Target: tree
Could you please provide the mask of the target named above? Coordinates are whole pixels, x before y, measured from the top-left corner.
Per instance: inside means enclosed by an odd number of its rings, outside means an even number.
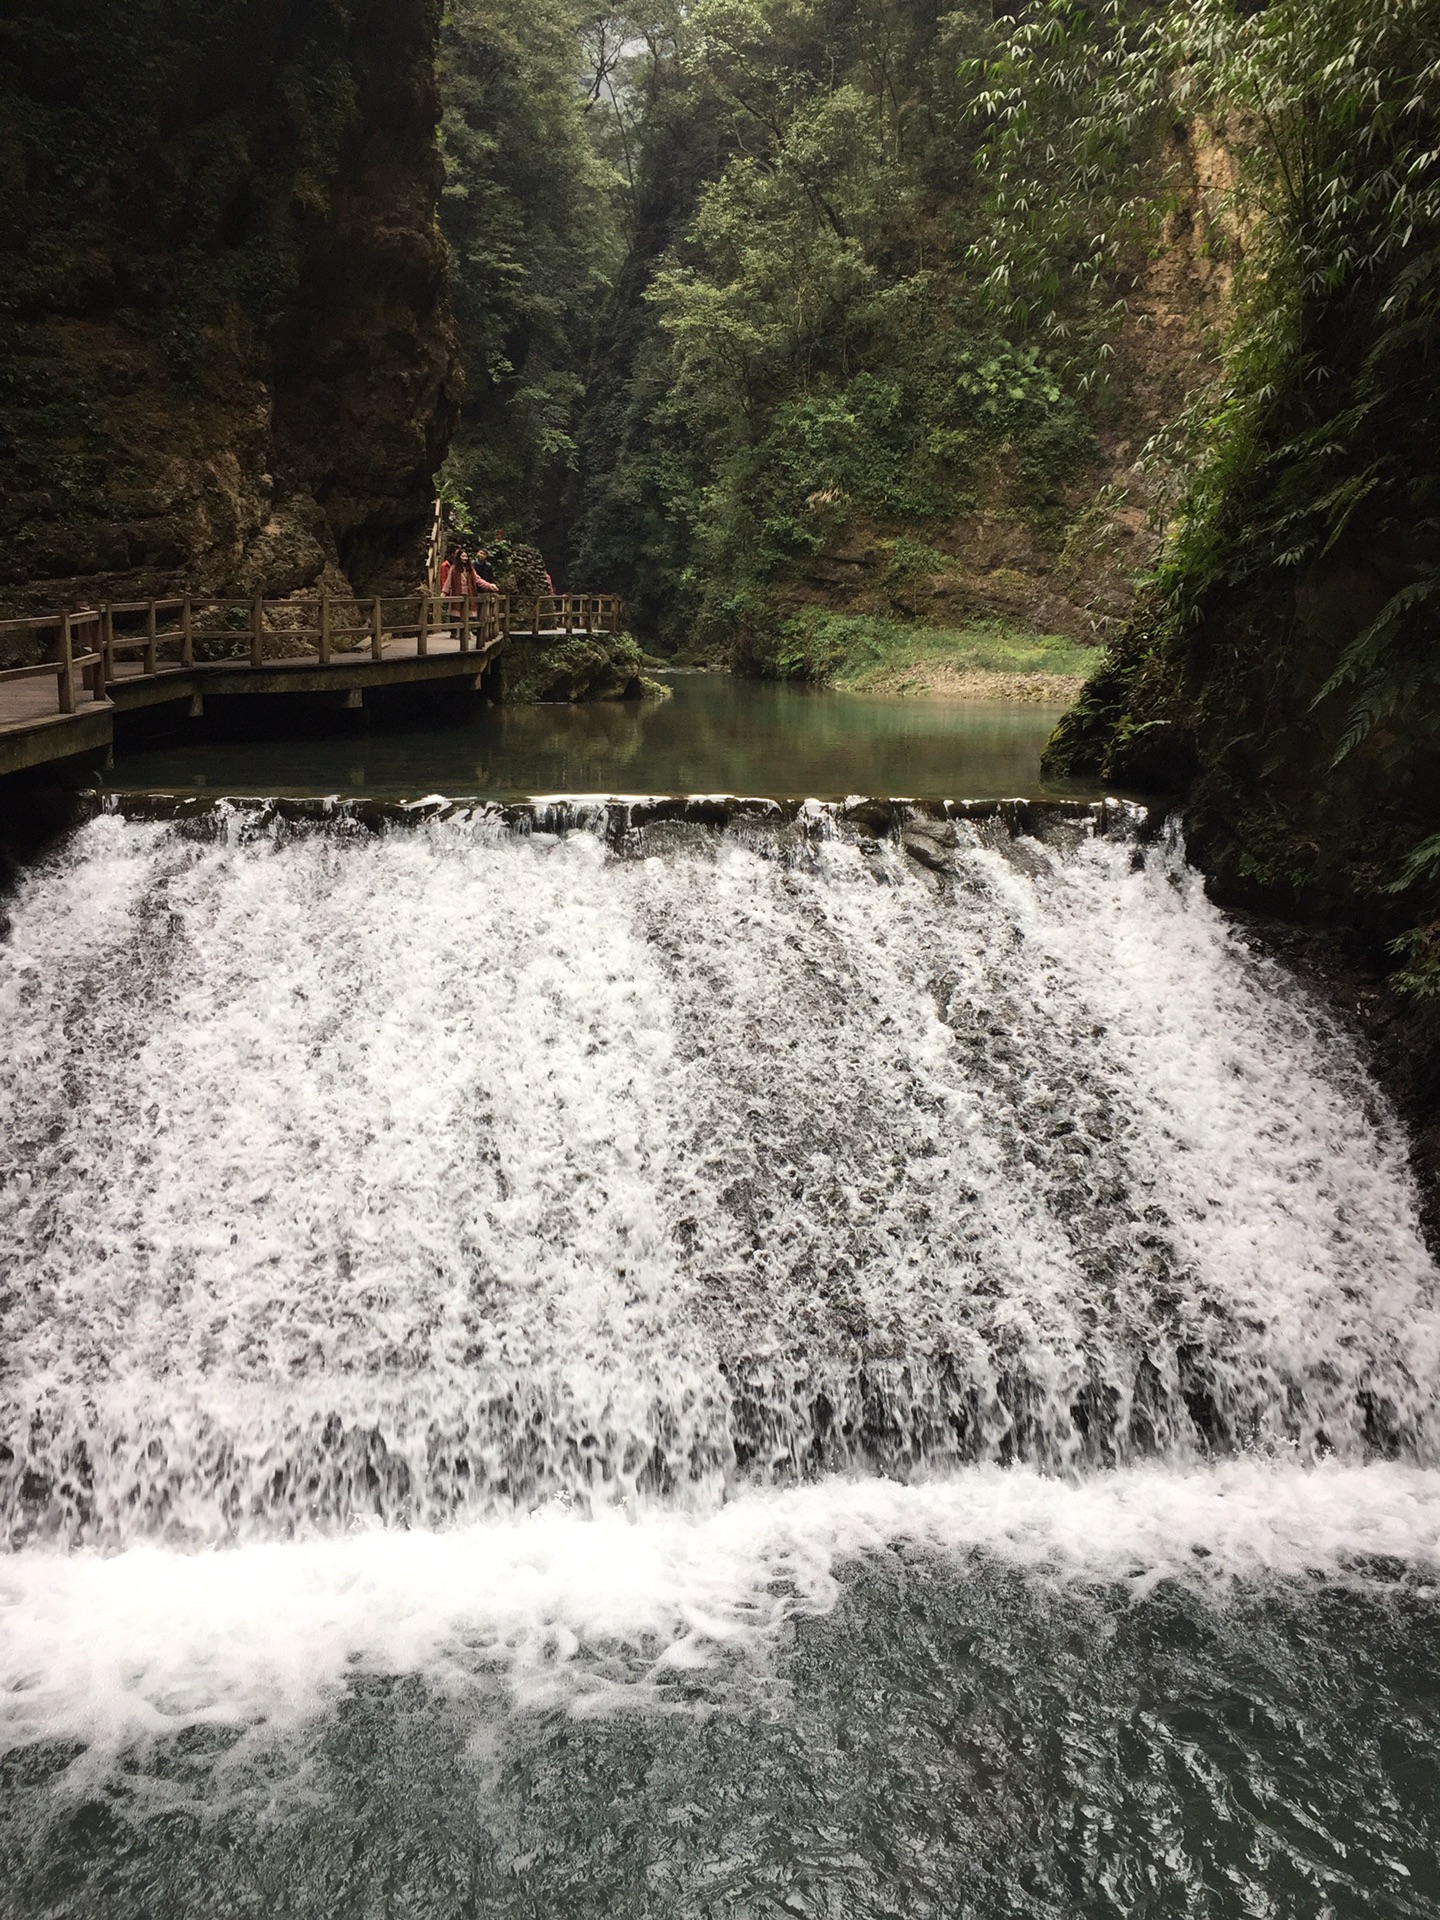
[[[584,47],[596,17],[576,0],[455,0],[445,19],[442,47],[443,145],[446,173],[441,219],[450,248],[453,300],[468,384],[462,423],[443,482],[458,507],[478,525],[500,523],[531,536],[544,533],[576,457],[575,426],[593,329],[621,256],[624,185],[590,122],[594,93],[586,75]]]

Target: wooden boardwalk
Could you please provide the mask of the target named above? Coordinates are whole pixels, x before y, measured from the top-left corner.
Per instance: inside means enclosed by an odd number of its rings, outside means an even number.
[[[208,697],[339,692],[347,705],[360,706],[365,688],[471,678],[476,685],[511,637],[552,638],[615,633],[622,623],[622,605],[615,595],[551,595],[523,600],[496,593],[455,600],[428,589],[408,596],[363,599],[326,595],[291,600],[181,598],[120,604],[0,623],[0,633],[22,631],[49,656],[40,664],[0,671],[0,774],[106,748],[113,738],[113,716],[138,707],[184,700],[197,715]]]

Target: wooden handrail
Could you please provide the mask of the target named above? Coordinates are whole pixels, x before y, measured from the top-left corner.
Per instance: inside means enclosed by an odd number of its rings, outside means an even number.
[[[267,642],[282,640],[301,643],[307,651],[286,661],[300,667],[307,659],[329,668],[385,660],[388,650],[413,643],[413,658],[435,657],[436,648],[468,655],[488,652],[517,634],[536,639],[619,632],[623,622],[623,601],[614,594],[552,594],[518,600],[500,592],[452,597],[426,588],[407,596],[318,595],[308,600],[210,595],[136,601],[0,621],[0,632],[56,633],[58,658],[28,666],[0,670],[0,683],[55,675],[58,713],[76,712],[76,673],[88,673],[94,699],[103,701],[108,682],[160,678],[196,667],[196,646],[228,642],[240,656],[202,664],[223,668],[274,666],[279,662],[267,657]],[[95,642],[77,654],[76,636],[93,633]],[[142,621],[140,631],[126,632],[117,622]]]
[[[62,613],[55,614],[11,617],[0,621],[0,633],[6,632],[31,630],[43,626],[61,626],[66,616]]]
[[[58,675],[64,671],[64,662],[48,661],[43,663],[18,668],[0,669],[0,682],[7,682]],[[100,661],[102,656],[98,652],[74,656],[70,664],[76,669],[91,666]]]

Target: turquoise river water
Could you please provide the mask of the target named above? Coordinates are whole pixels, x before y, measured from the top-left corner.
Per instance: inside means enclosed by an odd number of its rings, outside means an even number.
[[[461,706],[445,717],[379,713],[363,731],[347,730],[337,716],[332,733],[283,739],[177,740],[121,754],[109,783],[123,790],[203,787],[228,793],[345,793],[400,800],[438,791],[514,798],[551,793],[736,793],[839,798],[849,794],[996,797],[1045,792],[1038,759],[1062,709],[1020,703],[976,703],[848,694],[698,672],[668,675],[672,697],[664,701],[518,707]]]

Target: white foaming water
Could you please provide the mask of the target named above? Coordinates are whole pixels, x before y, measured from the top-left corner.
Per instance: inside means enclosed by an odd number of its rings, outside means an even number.
[[[207,1723],[283,1730],[324,1707],[355,1674],[421,1674],[446,1692],[502,1683],[516,1704],[589,1710],[663,1702],[674,1681],[761,1674],[791,1620],[830,1610],[855,1559],[900,1547],[962,1566],[976,1554],[1050,1580],[1117,1583],[1138,1599],[1164,1579],[1223,1594],[1231,1582],[1311,1577],[1389,1583],[1394,1568],[1367,1569],[1366,1560],[1400,1561],[1422,1580],[1440,1572],[1440,1475],[1395,1463],[1305,1469],[1248,1459],[1182,1471],[1153,1464],[1061,1481],[1024,1468],[971,1467],[946,1482],[904,1486],[875,1479],[745,1493],[710,1516],[651,1510],[633,1524],[611,1510],[588,1521],[558,1510],[422,1533],[371,1528],[342,1537],[189,1554],[141,1545],[114,1556],[36,1548],[0,1561],[0,1748],[40,1739],[81,1740],[100,1758],[133,1741]]]
[[[1434,1286],[1403,1150],[1348,1047],[1279,971],[1245,951],[1175,854],[1064,826],[1048,845],[993,824],[912,822],[915,859],[810,807],[797,825],[657,823],[611,852],[600,830],[518,835],[486,814],[364,834],[340,817],[319,831],[223,812],[205,830],[101,816],[20,893],[0,977],[6,1034],[0,1216],[7,1335],[0,1409],[5,1522],[12,1540],[216,1542],[337,1526],[364,1515],[413,1524],[567,1497],[713,1506],[731,1486],[869,1466],[900,1476],[983,1459],[1069,1467],[1260,1445],[1361,1458],[1376,1447],[1430,1460],[1439,1374]]]
[[[1048,1574],[1130,1582],[1312,1573],[1359,1578],[1375,1555],[1427,1572],[1440,1558],[1435,1284],[1401,1142],[1348,1045],[1284,975],[1245,950],[1175,853],[1053,821],[1043,842],[991,822],[911,820],[906,851],[810,806],[796,822],[662,823],[617,836],[613,810],[574,832],[562,808],[517,832],[493,814],[362,833],[341,814],[322,831],[223,810],[200,828],[101,816],[20,892],[0,960],[4,1121],[0,1136],[0,1484],[12,1553],[0,1565],[0,1740],[74,1736],[106,1746],[146,1731],[306,1712],[356,1670],[423,1671],[453,1685],[500,1672],[524,1700],[636,1698],[689,1664],[764,1656],[790,1617],[831,1606],[848,1560],[904,1541],[952,1559],[978,1552]]]

